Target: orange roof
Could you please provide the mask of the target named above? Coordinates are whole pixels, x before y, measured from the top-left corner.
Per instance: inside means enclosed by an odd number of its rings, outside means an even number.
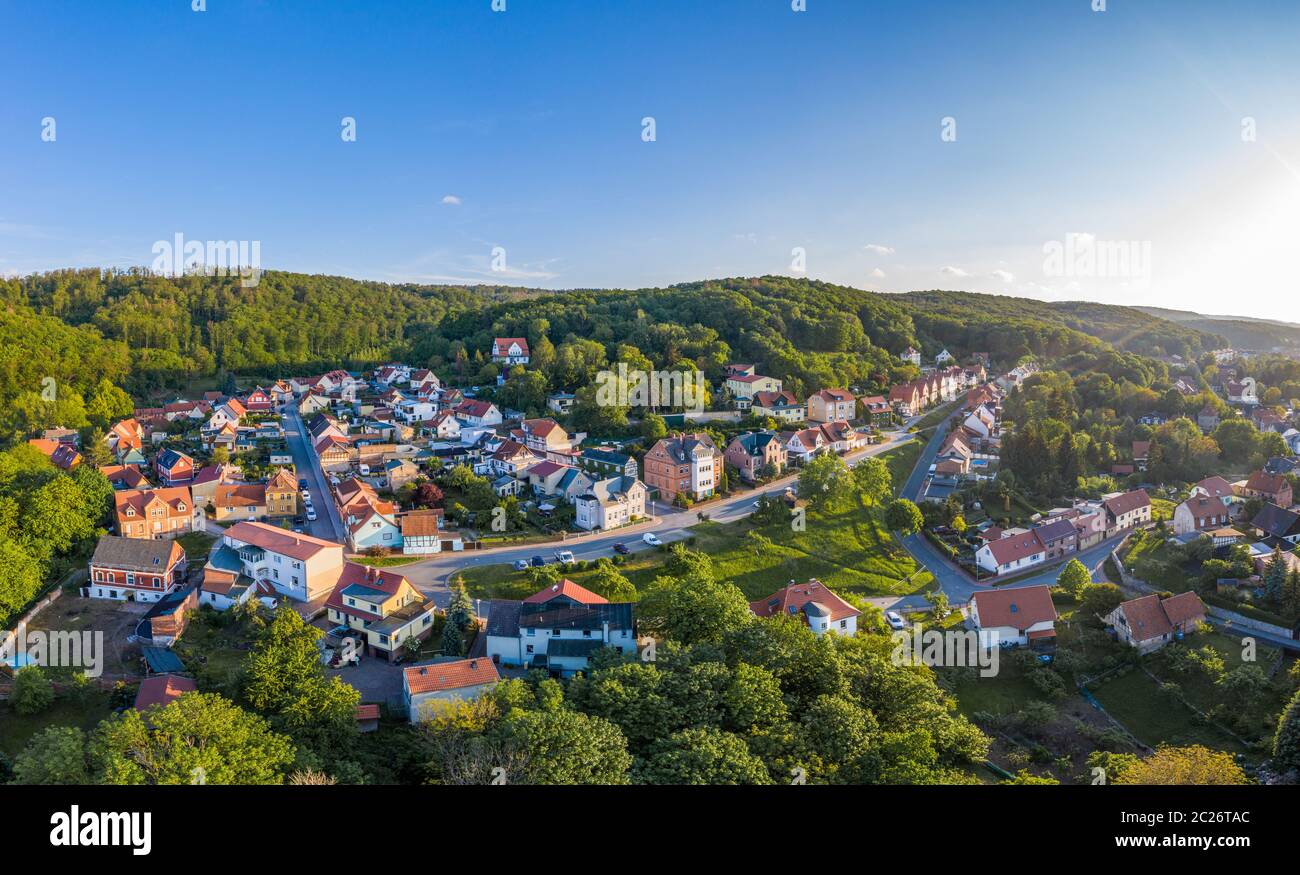
[[[495,683],[500,677],[494,664],[489,658],[475,658],[406,667],[403,671],[406,684],[412,694],[444,691]]]
[[[264,486],[257,484],[221,484],[216,487],[213,500],[214,507],[255,507],[264,505],[266,501],[266,490]]]
[[[561,583],[544,589],[524,599],[524,603],[544,603],[558,597],[566,596],[582,604],[607,604],[609,600],[565,578]]]
[[[861,612],[855,608],[818,580],[811,579],[804,584],[792,584],[774,593],[767,598],[749,603],[751,610],[758,617],[769,617],[782,614],[803,616],[806,605],[814,604],[820,605],[828,611],[832,621],[859,616]]]
[[[359,704],[355,710],[355,719],[359,721],[366,720],[376,720],[380,718],[379,707],[377,704]]]
[[[141,682],[134,706],[137,710],[142,712],[155,705],[165,706],[183,694],[197,691],[197,685],[192,679],[168,674],[149,677]]]
[[[1127,622],[1132,636],[1135,640],[1142,641],[1160,637],[1174,631],[1174,627],[1197,617],[1203,617],[1205,613],[1204,605],[1195,593],[1190,591],[1161,601],[1158,595],[1152,594],[1121,603],[1120,608]]]
[[[1049,586],[1040,585],[1028,587],[982,591],[976,592],[972,597],[980,628],[1007,627],[1024,630],[1037,623],[1056,620],[1057,612],[1052,601]]]
[[[1037,534],[1033,531],[1005,537],[990,542],[986,545],[990,551],[995,561],[999,566],[1006,565],[1044,551],[1045,547]]]

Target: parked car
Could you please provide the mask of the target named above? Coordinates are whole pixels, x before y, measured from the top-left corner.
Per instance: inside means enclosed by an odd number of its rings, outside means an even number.
[[[576,560],[573,553],[567,550],[562,551],[557,551],[555,554],[555,558],[558,563],[566,565],[573,564]]]
[[[513,565],[514,570],[519,571],[528,570],[529,564],[527,560],[520,559],[515,561]]]
[[[368,464],[363,463],[358,466],[358,468],[360,475],[365,476],[370,476],[370,468]]]
[[[619,543],[614,545],[613,549],[615,553],[622,555],[630,554],[631,550],[625,543]]]
[[[908,626],[900,614],[894,611],[886,611],[885,617],[888,624],[892,629],[900,631],[905,630]]]
[[[307,519],[312,522],[316,521],[318,517],[314,509],[308,507],[307,515]]]
[[[661,546],[663,542],[661,540],[657,535],[652,532],[647,532],[642,537],[643,542],[651,546]]]
[[[545,565],[545,561],[543,557],[539,555],[534,555],[530,560],[532,567],[540,567]]]
[[[298,481],[299,488],[305,491],[308,487],[308,481],[304,478],[300,478]]]
[[[301,495],[304,501],[310,502],[311,498],[311,494],[309,489],[303,488],[301,491]]]

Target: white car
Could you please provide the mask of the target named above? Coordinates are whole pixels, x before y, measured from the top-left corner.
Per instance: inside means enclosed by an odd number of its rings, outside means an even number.
[[[661,540],[657,535],[652,532],[647,532],[642,537],[643,542],[651,546],[661,546],[663,542]]]
[[[557,551],[555,554],[555,558],[558,563],[565,565],[573,564],[576,561],[574,555],[571,551],[566,550],[562,551]]]
[[[894,611],[886,611],[885,618],[889,626],[895,630],[902,631],[906,629],[907,625],[901,615]]]
[[[309,507],[307,510],[307,519],[312,522],[316,521],[318,517],[314,509]]]
[[[305,502],[310,502],[312,497],[309,489],[305,488],[301,490],[301,496]]]

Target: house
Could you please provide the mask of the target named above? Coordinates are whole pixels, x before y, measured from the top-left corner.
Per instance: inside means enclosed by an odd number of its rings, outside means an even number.
[[[185,693],[197,692],[197,683],[189,678],[173,674],[163,674],[148,677],[141,681],[134,703],[135,710],[144,713],[154,706],[165,707]]]
[[[220,540],[210,552],[201,587],[200,602],[222,610],[247,599],[256,584],[265,584],[268,590],[298,602],[313,602],[326,597],[339,581],[344,565],[343,545],[263,523],[245,521],[236,523],[224,531]]]
[[[114,453],[119,460],[130,450],[142,450],[144,431],[139,422],[133,418],[128,418],[113,425],[108,431],[105,438],[110,450]]]
[[[215,490],[213,500],[216,521],[221,523],[242,520],[257,520],[266,518],[267,514],[266,488],[263,484],[241,483],[219,484]]]
[[[796,431],[781,432],[777,438],[787,453],[787,460],[801,465],[811,461],[814,457],[830,450],[830,443],[825,433],[819,428],[809,428]]]
[[[638,652],[632,603],[610,603],[602,597],[566,579],[560,583],[537,592],[523,601],[492,600],[489,605],[486,635],[486,651],[490,660],[499,664],[542,669],[563,678],[587,668],[590,654],[606,646],[631,654]]]
[[[757,365],[752,363],[731,363],[724,366],[723,371],[724,378],[734,376],[749,376],[757,373]]]
[[[389,459],[384,465],[384,474],[387,488],[395,491],[412,482],[421,475],[419,467],[413,462],[407,459]]]
[[[936,366],[940,366],[948,362],[955,361],[955,357],[946,349],[944,349],[934,357]]]
[[[1261,577],[1265,577],[1269,565],[1275,557],[1280,560],[1288,573],[1300,570],[1300,554],[1288,551],[1284,551],[1279,547],[1275,547],[1273,552],[1254,556],[1255,573]]]
[[[753,373],[727,376],[724,383],[726,389],[737,402],[737,407],[741,409],[748,409],[755,394],[759,392],[781,392],[783,383],[777,379]]]
[[[889,425],[893,418],[893,410],[887,398],[878,394],[877,396],[867,396],[860,399],[863,411],[870,424],[877,427]]]
[[[1053,650],[1057,639],[1054,624],[1058,616],[1048,586],[1036,585],[1026,587],[983,590],[973,594],[968,609],[968,625],[981,633],[981,642],[985,647],[1000,646],[1029,646],[1033,651]]]
[[[573,460],[582,469],[604,477],[615,476],[626,476],[635,478],[640,475],[636,459],[632,456],[607,447],[597,447],[583,450]]]
[[[1257,470],[1251,475],[1237,492],[1245,498],[1257,498],[1284,507],[1290,507],[1293,503],[1293,492],[1290,482],[1283,474],[1270,474],[1263,470]]]
[[[643,461],[645,485],[658,491],[664,501],[673,501],[680,495],[694,501],[711,497],[716,490],[723,471],[723,455],[706,432],[687,434],[679,434],[658,440],[645,455]]]
[[[335,586],[326,602],[326,611],[329,622],[347,627],[350,631],[359,633],[366,653],[393,662],[399,660],[411,646],[409,642],[426,638],[433,631],[433,620],[436,610],[434,603],[414,587],[405,576],[397,572],[349,562],[344,564]]]
[[[1139,470],[1145,471],[1149,460],[1151,441],[1133,441],[1131,450],[1133,461]]]
[[[748,432],[735,436],[728,445],[724,455],[725,462],[738,470],[741,479],[749,483],[777,476],[787,467],[788,453],[776,432],[765,430],[756,432]]]
[[[106,477],[115,490],[132,489],[145,489],[152,488],[152,486],[137,466],[106,465],[99,468],[100,472]]]
[[[269,480],[264,489],[266,516],[271,519],[296,516],[298,512],[298,502],[299,494],[293,470],[281,467]]]
[[[995,575],[1001,575],[1023,570],[1044,563],[1047,549],[1034,531],[1024,533],[1007,536],[985,543],[976,553],[976,564],[983,570]]]
[[[750,611],[759,618],[786,616],[801,618],[818,637],[830,633],[852,637],[857,632],[857,619],[862,613],[844,600],[828,587],[814,578],[802,584],[792,583],[767,597],[750,603]]]
[[[459,439],[461,432],[461,426],[453,411],[445,410],[437,413],[429,419],[418,424],[422,434],[441,439]]]
[[[1272,410],[1262,406],[1252,409],[1250,418],[1260,432],[1274,431],[1280,434],[1286,431],[1288,427],[1285,419]]]
[[[1044,561],[1050,562],[1074,554],[1078,547],[1078,534],[1073,521],[1066,519],[1054,519],[1036,527],[1034,531],[1046,550]]]
[[[165,594],[182,585],[187,571],[187,561],[184,549],[174,540],[147,540],[106,535],[100,538],[90,561],[87,589],[89,597],[130,601],[155,602]]]
[[[491,348],[491,355],[492,361],[499,364],[514,365],[527,365],[530,360],[528,341],[524,338],[516,337],[514,338],[495,338]]]
[[[523,420],[521,427],[523,432],[525,446],[534,451],[543,454],[550,452],[568,452],[572,446],[572,441],[567,431],[551,418]]]
[[[574,500],[575,512],[575,523],[578,527],[588,531],[613,529],[628,524],[645,515],[647,489],[639,479],[623,476],[598,481]]]
[[[1206,497],[1219,499],[1228,507],[1242,500],[1235,493],[1231,484],[1224,477],[1212,476],[1204,479],[1193,485],[1189,491],[1189,498]]]
[[[144,490],[134,489],[115,492],[114,497],[115,520],[119,535],[126,538],[149,539],[173,538],[191,531],[205,529],[202,510],[194,507],[189,488],[183,486]]]
[[[407,512],[399,516],[401,531],[403,553],[407,555],[427,555],[437,553],[441,551],[443,521],[444,513],[442,509],[427,509]]]
[[[900,356],[900,359],[911,364],[916,367],[920,368],[921,358],[921,352],[910,345]]]
[[[28,444],[39,450],[50,459],[55,466],[66,471],[70,471],[82,462],[82,457],[75,444],[46,438],[28,440]]]
[[[175,421],[180,419],[201,420],[205,418],[211,409],[210,403],[205,401],[186,401],[182,400],[164,405],[163,410],[163,417],[169,421]]]
[[[490,456],[487,463],[489,470],[498,476],[507,475],[513,477],[523,470],[541,461],[539,456],[522,444],[512,440],[504,440]]]
[[[1197,414],[1197,425],[1207,434],[1212,432],[1217,429],[1221,422],[1217,409],[1212,404],[1208,404]]]
[[[466,426],[490,426],[500,424],[503,420],[500,410],[491,402],[474,399],[466,399],[453,409],[454,414]]]
[[[430,369],[415,369],[410,372],[408,383],[412,391],[420,395],[430,395],[442,387],[438,378]]]
[[[1250,522],[1260,538],[1282,540],[1292,544],[1300,544],[1300,513],[1271,503],[1266,503]]]
[[[492,659],[472,658],[415,665],[404,668],[402,675],[402,694],[404,706],[412,723],[427,721],[455,709],[458,704],[473,700],[492,689],[501,678]]]
[[[548,395],[547,400],[547,408],[561,415],[566,415],[572,412],[576,399],[576,395],[568,392],[553,392]]]
[[[1102,508],[1088,513],[1081,513],[1072,519],[1078,539],[1077,551],[1083,551],[1095,546],[1105,540],[1107,529],[1107,516]]]
[[[1189,498],[1178,505],[1175,509],[1173,517],[1173,530],[1176,536],[1217,529],[1227,525],[1229,521],[1229,511],[1220,498],[1198,495]]]
[[[795,395],[788,391],[760,391],[753,394],[751,409],[753,413],[762,416],[771,417],[784,422],[803,422],[807,416],[807,406],[797,401]]]
[[[1150,523],[1152,516],[1152,506],[1148,494],[1140,489],[1125,493],[1113,495],[1105,498],[1102,503],[1107,515],[1107,531],[1108,537],[1126,529]]]
[[[808,397],[807,404],[807,421],[817,423],[821,423],[852,420],[856,418],[856,397],[846,389],[822,389]]]
[[[1247,406],[1257,405],[1259,402],[1254,381],[1249,379],[1240,382],[1230,379],[1224,386],[1229,403]]]
[[[187,588],[172,590],[155,601],[136,626],[135,635],[136,639],[146,645],[169,648],[181,637],[188,625],[190,616],[198,609],[197,587],[192,586]]]
[[[818,429],[824,437],[827,445],[831,451],[842,454],[851,452],[861,448],[869,442],[867,436],[856,430],[847,421],[841,420],[819,424]]]
[[[1188,591],[1162,600],[1158,595],[1152,594],[1124,602],[1103,618],[1106,624],[1113,627],[1119,640],[1138,649],[1140,653],[1149,653],[1162,647],[1170,641],[1180,639],[1205,621],[1205,607],[1195,592]]]
[[[273,410],[275,406],[275,400],[268,391],[259,386],[254,388],[240,401],[247,412],[268,412]]]
[[[170,447],[165,447],[157,454],[154,464],[154,469],[162,486],[176,486],[190,483],[195,478],[195,461],[188,455]]]
[[[189,487],[195,504],[200,507],[204,507],[212,503],[215,496],[216,487],[221,484],[235,482],[242,477],[241,468],[224,462],[223,464],[205,466],[196,473]]]

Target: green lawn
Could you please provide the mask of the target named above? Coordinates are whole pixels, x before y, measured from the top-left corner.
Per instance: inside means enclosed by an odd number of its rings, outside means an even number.
[[[185,552],[187,560],[191,565],[205,563],[214,543],[217,541],[217,537],[206,532],[191,532],[177,538]]]
[[[12,757],[20,752],[34,734],[50,726],[74,726],[91,731],[102,720],[110,715],[111,692],[104,690],[93,689],[84,692],[84,701],[78,702],[74,697],[61,695],[48,710],[36,715],[22,715],[15,712],[5,703],[0,703],[0,751]]]
[[[1153,748],[1163,743],[1179,746],[1199,744],[1233,753],[1247,753],[1246,749],[1233,738],[1211,725],[1198,722],[1196,716],[1183,704],[1162,694],[1156,682],[1138,668],[1121,677],[1112,677],[1092,686],[1091,690],[1102,706],[1140,740]]]
[[[751,599],[761,598],[793,580],[800,581],[816,578],[843,593],[860,596],[901,595],[924,591],[933,585],[933,577],[915,562],[883,526],[880,509],[870,508],[854,497],[827,511],[808,512],[803,532],[794,531],[790,524],[782,522],[758,528],[746,521],[723,524],[709,521],[691,528],[695,549],[711,556],[719,578],[737,585]],[[535,591],[527,572],[515,572],[506,564],[467,569],[462,576],[472,596],[519,599]],[[665,554],[654,550],[633,556],[619,568],[639,590],[647,586],[660,572]],[[898,483],[902,482],[920,454],[921,444],[914,442],[882,455]],[[771,548],[758,554],[744,536],[755,529],[773,542]],[[565,575],[581,585],[593,572],[572,570]]]

